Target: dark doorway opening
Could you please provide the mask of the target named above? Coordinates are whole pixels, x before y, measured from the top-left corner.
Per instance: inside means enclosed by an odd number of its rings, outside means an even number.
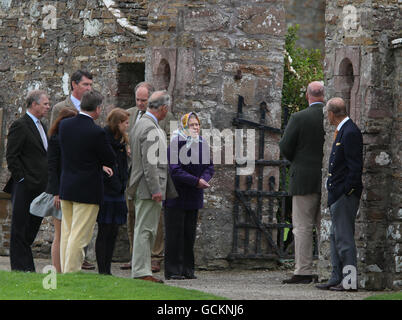
[[[134,90],[136,85],[141,82],[145,80],[145,63],[121,63],[118,67],[118,79],[117,102],[117,107],[125,109],[135,106],[135,99]]]

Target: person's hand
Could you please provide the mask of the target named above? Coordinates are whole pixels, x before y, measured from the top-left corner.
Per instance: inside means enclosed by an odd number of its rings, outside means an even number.
[[[155,193],[157,194],[152,194],[152,200],[156,201],[157,202],[161,202],[162,200],[162,193]]]
[[[128,158],[129,157],[131,157],[131,150],[129,146],[127,146],[126,150]]]
[[[201,180],[200,178],[197,186],[197,187],[203,189],[209,188],[210,186],[205,180],[201,178]]]
[[[110,168],[106,166],[103,166],[102,168],[105,173],[110,177],[113,175],[113,170]]]
[[[60,210],[61,206],[60,205],[60,200],[59,195],[55,195],[54,198],[54,205],[56,209]]]

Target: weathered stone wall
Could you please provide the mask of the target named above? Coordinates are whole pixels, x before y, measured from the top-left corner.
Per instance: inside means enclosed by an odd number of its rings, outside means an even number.
[[[302,1],[298,0],[285,0],[286,22],[288,26],[298,24],[300,27],[298,35],[300,38],[296,44],[307,49],[320,49],[322,54],[324,54],[325,40],[325,0],[306,0]]]
[[[119,103],[119,68],[120,64],[145,63],[145,34],[141,34],[141,28],[146,29],[147,8],[145,1],[120,1],[118,5],[108,1],[91,0],[87,1],[26,1],[16,0],[12,1],[1,0],[0,7],[0,107],[2,111],[0,156],[1,162],[0,183],[3,187],[9,175],[5,159],[6,136],[9,125],[25,112],[24,99],[28,91],[37,88],[46,89],[49,93],[52,106],[62,100],[69,94],[69,78],[76,69],[86,69],[94,74],[94,88],[100,91],[106,98],[104,111],[101,123],[112,106]],[[8,204],[1,207],[0,224],[0,253],[5,255],[8,251],[10,212]],[[52,226],[44,222],[37,243],[42,243],[37,251],[42,254],[49,254]],[[131,91],[136,83],[131,83]],[[2,212],[6,206],[8,213]]]
[[[199,114],[203,128],[214,128],[221,131],[225,129],[233,130],[232,121],[237,111],[237,95],[244,96],[246,105],[244,111],[247,118],[254,121],[259,121],[259,103],[266,101],[269,108],[267,124],[274,127],[280,127],[281,108],[280,108],[283,73],[283,58],[284,36],[286,32],[285,15],[282,1],[236,1],[220,0],[198,1],[178,1],[167,2],[149,1],[148,44],[146,51],[146,79],[154,83],[160,88],[167,88],[174,98],[173,110],[177,118],[187,112],[194,111]],[[235,169],[233,165],[215,165],[216,173],[211,183],[212,188],[206,192],[205,207],[200,213],[196,245],[196,263],[199,268],[228,267],[227,258],[232,248],[234,188]],[[278,136],[267,136],[266,159],[279,159]],[[221,152],[223,157],[223,147],[213,151]],[[238,80],[234,79],[236,74],[241,74]]]
[[[401,25],[400,4],[393,0],[371,1],[362,0],[358,1],[336,0],[327,2],[326,13],[326,48],[325,67],[326,99],[339,95],[347,101],[350,115],[360,128],[363,134],[364,149],[363,192],[356,224],[356,241],[358,252],[358,261],[359,287],[370,289],[380,289],[386,287],[396,287],[401,284],[401,208],[401,164],[400,143],[401,139],[400,122],[400,49],[394,49],[391,45],[391,41],[400,36]],[[323,214],[320,253],[319,270],[321,277],[328,278],[330,269],[329,242],[330,217],[327,207],[327,194],[323,185],[322,210]],[[325,120],[326,133],[323,177],[323,181],[327,179],[328,159],[331,148],[334,128]]]

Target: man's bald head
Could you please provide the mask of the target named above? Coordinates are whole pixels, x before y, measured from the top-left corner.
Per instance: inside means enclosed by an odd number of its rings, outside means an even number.
[[[335,98],[331,98],[327,103],[327,111],[329,111],[333,113],[336,118],[339,118],[347,116],[346,104],[344,100],[342,98],[338,97],[333,97]]]
[[[324,100],[324,86],[322,82],[320,81],[314,81],[310,83],[309,84],[307,88],[307,92],[306,94],[309,104],[316,102],[323,102]]]
[[[344,100],[342,98],[338,97],[334,97],[328,101],[326,106],[327,108],[327,114],[329,122],[332,125],[338,125],[347,115],[346,104]]]

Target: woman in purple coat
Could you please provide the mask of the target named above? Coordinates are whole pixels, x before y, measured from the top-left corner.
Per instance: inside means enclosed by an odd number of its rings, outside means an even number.
[[[200,122],[198,116],[192,112],[183,116],[179,125],[179,129],[174,133],[168,150],[169,170],[179,196],[177,198],[166,200],[164,213],[165,225],[165,280],[195,279],[194,270],[194,254],[193,250],[195,239],[198,210],[203,207],[203,194],[205,189],[210,187],[208,181],[212,178],[214,171],[208,144],[200,135]]]

